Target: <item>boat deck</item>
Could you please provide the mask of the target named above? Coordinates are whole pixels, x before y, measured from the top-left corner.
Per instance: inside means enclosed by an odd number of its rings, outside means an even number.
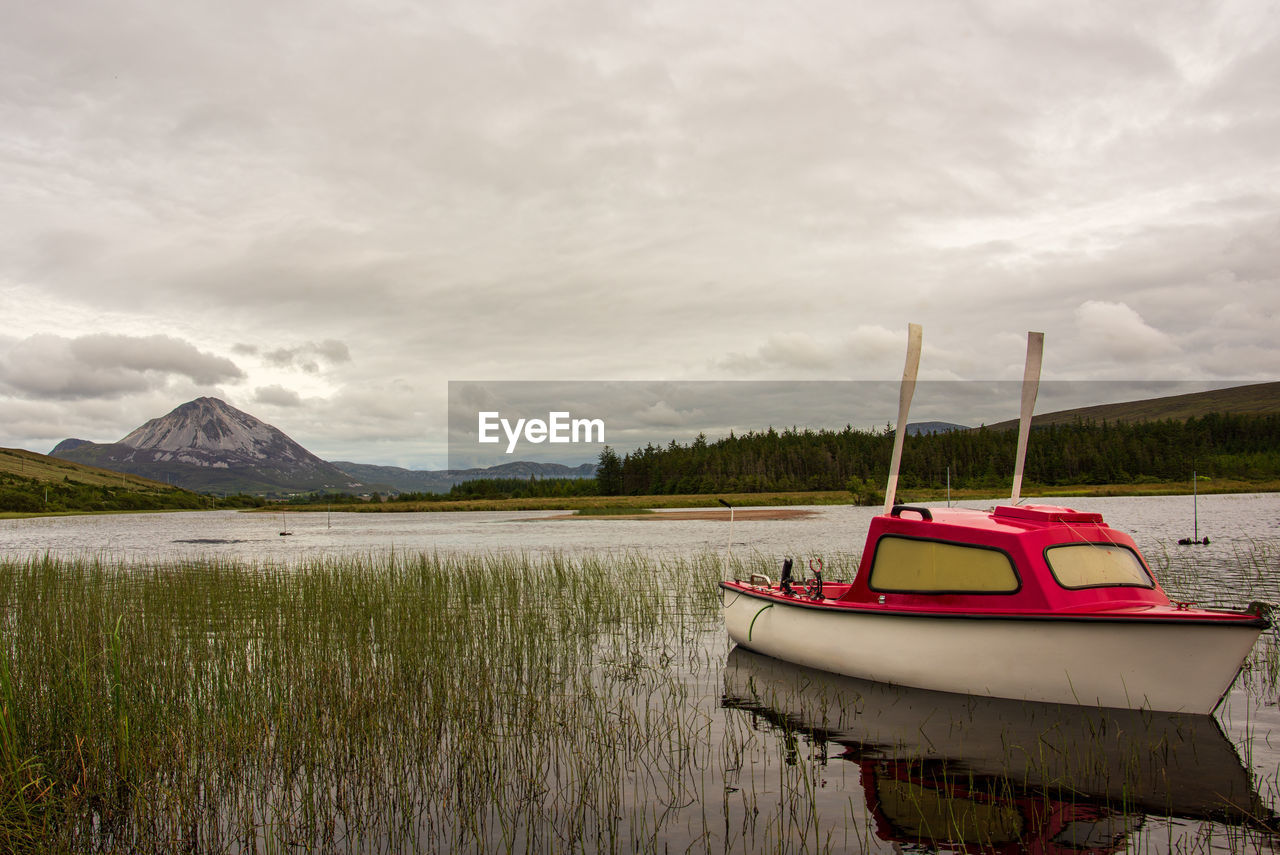
[[[1000,600],[977,602],[971,596],[933,597],[922,603],[920,597],[888,594],[869,602],[846,599],[853,584],[824,582],[822,599],[807,596],[801,586],[788,595],[776,585],[753,584],[748,582],[721,582],[723,600],[736,594],[791,606],[836,612],[914,616],[925,618],[1022,618],[1032,620],[1110,620],[1165,621],[1179,623],[1214,623],[1266,628],[1270,622],[1260,614],[1195,607],[1191,603],[1106,602],[1051,609],[1031,609],[1001,604]]]

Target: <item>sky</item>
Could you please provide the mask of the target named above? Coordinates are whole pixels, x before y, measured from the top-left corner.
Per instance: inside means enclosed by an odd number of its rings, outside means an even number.
[[[430,469],[447,465],[448,384],[469,381],[894,381],[901,376],[908,322],[923,325],[922,381],[1019,380],[1028,329],[1045,332],[1044,378],[1119,399],[1148,383],[1179,392],[1280,378],[1280,4],[1255,0],[1069,3],[997,2],[489,0],[478,2],[370,0],[109,0],[0,3],[0,445],[46,452],[67,436],[108,443],[196,396],[214,396],[271,423],[323,458]],[[911,417],[965,423],[983,421],[961,396],[936,398]]]

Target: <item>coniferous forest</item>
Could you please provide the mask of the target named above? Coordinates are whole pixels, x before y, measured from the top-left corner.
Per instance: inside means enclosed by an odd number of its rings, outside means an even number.
[[[1189,419],[1142,422],[1083,422],[1034,428],[1029,438],[1025,481],[1043,485],[1114,484],[1188,481],[1193,471],[1205,477],[1260,481],[1280,477],[1280,415],[1210,414]],[[847,427],[841,431],[800,429],[754,431],[713,441],[701,436],[689,444],[650,445],[622,457],[620,482],[612,492],[632,495],[861,489],[863,485],[884,485],[893,443],[893,430],[863,431]],[[949,475],[953,488],[999,487],[1011,481],[1018,431],[980,428],[905,437],[899,484],[904,488],[944,488]]]

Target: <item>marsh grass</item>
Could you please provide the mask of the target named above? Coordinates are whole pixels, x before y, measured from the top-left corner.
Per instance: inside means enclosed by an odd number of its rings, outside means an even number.
[[[0,850],[240,851],[287,845],[380,852],[409,848],[539,851],[630,851],[639,841],[619,822],[628,770],[642,767],[663,800],[688,799],[681,757],[704,723],[693,719],[672,670],[686,638],[716,619],[714,559],[655,565],[639,557],[592,558],[416,555],[323,561],[292,569],[212,561],[139,567],[43,558],[0,564],[3,642],[0,653]]]

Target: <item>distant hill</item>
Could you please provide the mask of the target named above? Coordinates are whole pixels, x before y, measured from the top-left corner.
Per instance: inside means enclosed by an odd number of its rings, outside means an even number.
[[[1054,424],[1070,424],[1080,421],[1133,423],[1166,420],[1185,421],[1190,418],[1216,413],[1250,414],[1257,415],[1280,414],[1280,382],[1269,382],[1128,402],[1091,406],[1034,415],[1033,426],[1044,426]],[[988,425],[990,429],[1003,430],[1016,428],[1019,422],[1015,419]]]
[[[929,435],[937,433],[943,433],[956,430],[966,430],[971,429],[967,426],[947,422],[935,421],[929,421],[925,422],[918,422],[908,423],[907,428],[907,436]]]
[[[586,463],[572,468],[561,464],[520,461],[496,465],[492,467],[455,470],[412,470],[396,467],[362,464],[346,461],[333,461],[332,465],[373,489],[401,492],[424,492],[447,493],[453,485],[477,479],[517,479],[526,480],[532,476],[540,479],[555,478],[594,478],[596,463]]]
[[[96,486],[125,487],[144,491],[177,492],[177,488],[159,481],[125,473],[78,463],[22,449],[0,448],[0,473],[46,482],[70,480]]]
[[[349,490],[362,486],[348,475],[308,451],[278,429],[215,398],[205,397],[183,404],[161,418],[152,419],[117,442],[102,444],[77,440],[64,440],[52,451],[52,456],[106,469],[134,474],[200,492],[239,492],[275,494],[321,490]]]

